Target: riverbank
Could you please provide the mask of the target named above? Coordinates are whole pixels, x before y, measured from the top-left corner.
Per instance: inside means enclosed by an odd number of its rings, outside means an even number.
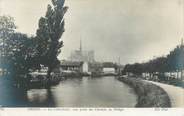
[[[170,98],[172,108],[173,107],[182,107],[183,109],[184,105],[184,89],[180,87],[175,86],[161,83],[157,82],[155,82],[151,81],[143,80],[149,82],[161,87],[162,88],[166,91]]]
[[[117,79],[127,84],[132,87],[138,96],[137,101],[137,103],[135,107],[171,107],[171,103],[170,99],[168,95],[162,88],[151,83],[146,82],[141,80],[142,79],[134,78],[121,77]]]

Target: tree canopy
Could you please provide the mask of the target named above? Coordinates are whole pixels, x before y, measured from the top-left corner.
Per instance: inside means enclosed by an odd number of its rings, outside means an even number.
[[[57,58],[58,55],[61,51],[61,47],[63,46],[63,42],[60,38],[64,32],[64,15],[66,12],[68,8],[64,6],[64,4],[65,0],[52,0],[52,4],[47,6],[47,11],[44,17],[41,17],[39,21],[38,26],[37,32],[35,37],[29,37],[25,34],[15,32],[16,27],[14,23],[14,19],[12,17],[8,16],[0,16],[0,38],[1,68],[5,68],[9,70],[9,72],[16,74],[29,72],[30,69],[40,69],[41,65],[43,65],[48,68],[48,76],[50,76],[50,74],[54,68],[59,62]]]
[[[124,69],[124,72],[130,72],[135,74],[150,73],[159,72],[157,73],[169,72],[173,72],[180,71],[184,69],[184,45],[182,44],[178,46],[173,50],[166,56],[156,58],[144,63],[137,63],[131,64],[127,64]]]
[[[66,12],[68,8],[64,6],[64,0],[52,0],[52,5],[49,4],[47,8],[47,11],[45,17],[41,17],[39,21],[39,27],[37,30],[36,37],[36,41],[37,45],[36,48],[38,52],[37,56],[38,62],[41,65],[48,67],[48,77],[55,66],[55,65],[59,63],[58,59],[57,58],[58,54],[62,51],[60,49],[63,45],[63,41],[61,40],[60,39],[64,31],[64,15]]]
[[[36,53],[34,46],[35,44],[33,40],[33,37],[29,37],[25,34],[15,32],[16,27],[14,23],[14,19],[12,17],[8,16],[0,16],[0,30],[1,35],[0,36],[0,50],[1,56],[0,54],[1,62],[1,68],[8,70],[8,72],[9,72],[15,75],[16,74],[22,74],[28,72],[29,69],[32,68],[32,67],[34,63],[32,65],[32,60],[34,57],[35,51]]]

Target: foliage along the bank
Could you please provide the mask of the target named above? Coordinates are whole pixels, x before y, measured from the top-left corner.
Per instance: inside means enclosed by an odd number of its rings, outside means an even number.
[[[2,69],[6,69],[10,74],[17,75],[26,74],[30,71],[36,70],[41,68],[41,64],[49,68],[48,73],[49,76],[53,69],[59,62],[57,58],[58,54],[60,53],[60,49],[63,45],[63,41],[60,40],[61,37],[64,31],[64,15],[69,7],[64,7],[64,4],[65,0],[52,0],[52,5],[48,5],[47,11],[45,17],[41,17],[39,21],[39,27],[37,30],[36,36],[34,37],[29,37],[25,34],[19,33],[15,31],[16,28],[13,17],[7,16],[0,16],[0,57],[1,55],[0,62],[1,60],[0,67]]]
[[[129,72],[133,73],[134,74],[141,75],[143,73],[153,73],[158,72],[156,73],[173,72],[178,72],[184,70],[184,47],[183,42],[182,44],[178,46],[166,56],[156,58],[144,63],[140,63],[128,64],[126,65],[123,71],[124,73]]]

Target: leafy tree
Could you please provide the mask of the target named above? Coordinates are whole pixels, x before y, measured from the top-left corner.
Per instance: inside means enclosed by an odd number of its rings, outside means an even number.
[[[1,59],[0,57],[1,62],[0,60],[1,64],[1,68],[7,68],[6,61],[5,63],[6,59],[5,61],[9,48],[8,50],[9,46],[7,42],[11,36],[14,32],[14,31],[16,28],[16,26],[15,26],[13,17],[7,16],[0,16],[0,55]]]
[[[159,57],[151,60],[145,63],[141,63],[129,64],[126,65],[123,72],[130,72],[139,75],[142,73],[149,73],[151,77],[154,73],[158,73],[157,74],[162,76],[163,79],[165,79],[164,73],[167,72],[181,72],[181,77],[183,77],[183,71],[181,70],[184,70],[184,45],[182,44],[179,46],[178,46],[172,51],[166,56],[168,57]],[[178,76],[180,75],[178,74],[177,74]]]
[[[0,50],[1,56],[1,67],[4,71],[5,68],[7,73],[8,72],[13,76],[6,76],[9,78],[5,78],[11,83],[13,82],[14,83],[13,85],[21,84],[25,84],[25,77],[20,75],[24,74],[28,73],[29,69],[33,67],[32,65],[34,64],[32,59],[35,53],[33,37],[27,37],[27,35],[25,34],[17,33],[15,32],[16,26],[15,26],[13,18],[9,16],[0,16],[0,44],[1,52]]]
[[[60,40],[61,37],[64,31],[64,15],[66,12],[68,8],[69,7],[65,7],[64,4],[65,0],[52,0],[52,5],[48,5],[47,10],[45,17],[41,17],[39,21],[39,27],[37,30],[36,36],[36,40],[37,46],[36,45],[37,52],[38,52],[36,56],[37,60],[37,63],[41,65],[41,64],[47,67],[48,67],[48,69],[47,76],[50,77],[50,74],[54,68],[59,62],[57,58],[58,54],[62,51],[60,49],[63,45],[63,41]]]
[[[171,53],[167,56],[168,62],[169,71],[173,71],[171,72],[177,71],[177,72],[181,71],[181,73],[184,68],[184,46],[183,45],[179,45],[181,46],[177,46],[173,51],[169,52]],[[183,76],[182,74],[181,76]]]
[[[34,57],[36,53],[35,46],[35,42],[33,37],[29,37],[25,34],[17,33],[15,31],[16,27],[14,23],[14,19],[12,17],[8,16],[0,16],[0,44],[1,52],[0,50],[1,56],[1,68],[6,68],[8,72],[9,72],[14,75],[24,74],[28,72],[31,68],[35,67],[34,64]]]
[[[11,63],[11,67],[13,72],[18,75],[21,74],[25,74],[29,72],[29,69],[33,68],[35,63],[32,61],[34,61],[34,57],[36,53],[34,46],[35,44],[33,38],[34,37],[27,37],[27,35],[25,34],[18,33],[14,33],[11,37],[8,44],[9,44],[9,48],[11,49],[9,57]]]

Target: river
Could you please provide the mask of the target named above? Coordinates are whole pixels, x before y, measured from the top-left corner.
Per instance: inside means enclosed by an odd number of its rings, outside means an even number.
[[[12,90],[12,88],[6,89],[5,90],[5,86],[0,88],[0,104],[1,106],[14,107],[134,107],[136,103],[137,98],[132,88],[131,88],[125,84],[119,81],[114,77],[107,76],[109,77],[90,78],[92,77],[73,78],[69,78],[63,81],[58,85],[48,90],[49,89],[32,89],[28,91]],[[0,83],[0,86],[2,86],[2,83]]]

